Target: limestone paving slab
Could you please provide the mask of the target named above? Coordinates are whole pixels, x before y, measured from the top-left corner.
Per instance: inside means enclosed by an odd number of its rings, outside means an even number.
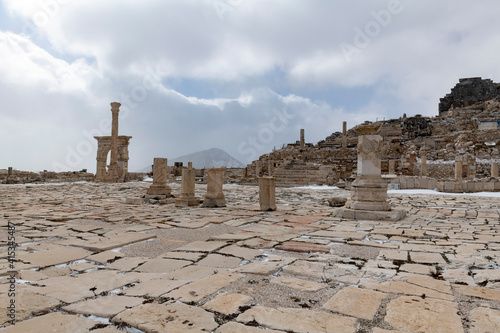
[[[327,310],[362,319],[369,320],[373,320],[373,319],[379,308],[383,299],[387,296],[386,294],[370,290],[362,289],[354,287],[345,287],[338,292],[322,306]]]
[[[168,273],[179,269],[192,264],[191,261],[182,260],[166,259],[157,258],[155,259],[151,259],[147,261],[139,267],[134,270],[138,272],[151,273]]]
[[[471,326],[470,333],[487,333],[500,332],[500,311],[495,309],[480,307],[474,309],[470,312],[470,316]]]
[[[208,242],[200,241],[196,241],[198,242],[193,242],[186,245],[177,249],[177,251],[201,252],[212,252],[217,250],[228,244],[227,242],[219,241],[206,241]]]
[[[93,242],[83,245],[83,247],[89,250],[94,251],[104,251],[122,247],[134,243],[144,241],[149,239],[156,238],[156,235],[148,234],[133,232],[124,232],[117,235],[113,235],[106,237],[100,237],[99,241]]]
[[[168,297],[185,302],[197,302],[238,280],[243,278],[245,275],[234,272],[225,271],[201,279],[181,287],[164,295]]]
[[[244,306],[251,305],[252,297],[246,295],[238,294],[221,293],[211,300],[202,306],[207,310],[214,311],[228,316],[239,312],[240,308]]]
[[[176,280],[166,279],[156,279],[140,283],[134,286],[123,291],[123,295],[146,297],[158,297],[172,290],[189,283],[189,281],[181,280]]]
[[[327,285],[307,280],[296,278],[282,276],[276,277],[271,279],[270,282],[285,286],[304,292],[316,292],[321,290],[327,287]]]
[[[219,327],[215,332],[216,333],[283,333],[283,331],[272,330],[268,329],[263,329],[250,326],[247,326],[239,323],[233,322],[229,322]]]
[[[63,314],[58,312],[53,312],[48,314],[47,314],[16,323],[16,325],[10,326],[3,330],[2,332],[9,333],[28,333],[51,332],[64,333],[62,332],[82,333],[86,333],[97,324],[92,320],[80,317],[76,315]]]
[[[63,307],[63,310],[73,313],[79,314],[90,315],[106,318],[110,318],[127,309],[139,305],[143,303],[143,299],[132,297],[111,295],[113,296],[105,296],[76,303]]]
[[[197,263],[197,265],[218,268],[231,268],[238,267],[242,260],[239,258],[217,254],[208,254],[208,255]]]
[[[387,313],[384,321],[394,328],[406,332],[425,332],[448,333],[457,333],[464,332],[460,318],[457,313],[459,308],[456,303],[435,299],[431,299],[412,296],[402,296],[390,302],[387,307]]]
[[[39,267],[43,267],[57,265],[77,260],[82,259],[88,256],[91,252],[80,248],[72,247],[59,247],[52,249],[38,252],[23,254],[19,254],[19,259],[24,262],[29,263],[35,265]]]
[[[308,310],[288,308],[280,308],[276,309],[262,306],[256,306],[242,313],[235,319],[242,323],[256,322],[260,325],[268,328],[280,330],[289,331],[300,333],[324,333],[328,332],[351,333],[355,333],[357,329],[357,319],[350,317],[346,317]]]
[[[35,293],[31,290],[26,288],[20,288],[19,285],[16,289],[16,295],[15,299],[16,303],[16,321],[22,321],[34,315],[48,311],[57,307],[60,303],[60,301],[48,296],[40,295]],[[9,321],[7,308],[10,304],[10,298],[3,294],[0,298],[0,326]]]
[[[200,332],[210,332],[216,329],[219,325],[215,322],[213,314],[198,307],[189,306],[180,302],[166,304],[144,304],[125,311],[112,318],[112,321],[116,323],[124,323],[147,333]]]

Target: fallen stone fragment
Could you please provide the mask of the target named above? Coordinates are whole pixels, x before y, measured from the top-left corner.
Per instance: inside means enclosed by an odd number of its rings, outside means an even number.
[[[357,319],[350,317],[344,317],[326,313],[307,310],[287,308],[281,308],[275,309],[262,306],[256,306],[239,315],[236,320],[243,323],[255,322],[259,325],[273,329],[288,331],[299,333],[325,333],[329,332],[348,333],[352,333],[356,332],[357,324]]]
[[[352,287],[345,287],[338,292],[327,302],[323,306],[324,309],[359,318],[361,319],[372,320],[377,312],[383,299],[387,296],[386,294],[374,291]]]
[[[249,305],[252,300],[252,297],[244,295],[239,294],[235,294],[221,293],[211,300],[203,305],[203,308],[223,314],[227,316],[237,313],[241,307]]]
[[[179,302],[168,304],[144,304],[125,311],[112,318],[112,322],[119,323],[124,323],[147,333],[160,332],[210,332],[219,326],[215,321],[212,313],[206,311],[201,308],[187,305]]]
[[[458,333],[463,332],[461,320],[457,313],[459,308],[456,303],[435,299],[410,296],[402,296],[390,302],[387,307],[387,313],[384,321],[394,328],[406,332],[424,332],[447,333]]]

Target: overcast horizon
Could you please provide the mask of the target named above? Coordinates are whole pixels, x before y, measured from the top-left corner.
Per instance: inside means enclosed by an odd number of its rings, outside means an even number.
[[[269,1],[257,0],[148,0],[144,1],[4,0],[0,2],[0,97],[2,101],[0,129],[0,169],[73,171],[83,169],[95,172],[97,142],[93,135],[110,135],[110,102],[121,102],[119,135],[131,135],[129,171],[135,171],[151,164],[154,157],[172,158],[212,148],[219,148],[246,164],[263,154],[299,139],[299,130],[304,127],[307,142],[315,143],[342,128],[342,121],[347,121],[349,128],[366,120],[398,118],[403,115],[437,116],[439,100],[463,77],[484,77],[500,82],[500,69],[497,65],[500,54],[500,4],[491,0],[473,2],[462,0],[424,1],[398,0],[352,2],[332,0]]]

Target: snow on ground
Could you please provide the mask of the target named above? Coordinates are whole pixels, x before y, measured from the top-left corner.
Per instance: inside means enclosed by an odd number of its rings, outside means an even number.
[[[419,195],[423,194],[430,195],[445,195],[466,196],[489,197],[496,197],[500,198],[500,192],[487,192],[465,193],[457,193],[439,192],[435,190],[415,189],[413,190],[388,190],[388,194],[406,194]]]

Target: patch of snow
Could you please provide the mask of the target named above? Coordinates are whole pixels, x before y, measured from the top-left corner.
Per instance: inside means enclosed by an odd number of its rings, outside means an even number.
[[[423,194],[430,195],[443,195],[464,196],[490,197],[499,198],[500,198],[500,192],[487,192],[465,193],[457,193],[439,192],[436,190],[414,189],[412,190],[388,190],[389,195],[390,194],[406,194],[419,195]]]

